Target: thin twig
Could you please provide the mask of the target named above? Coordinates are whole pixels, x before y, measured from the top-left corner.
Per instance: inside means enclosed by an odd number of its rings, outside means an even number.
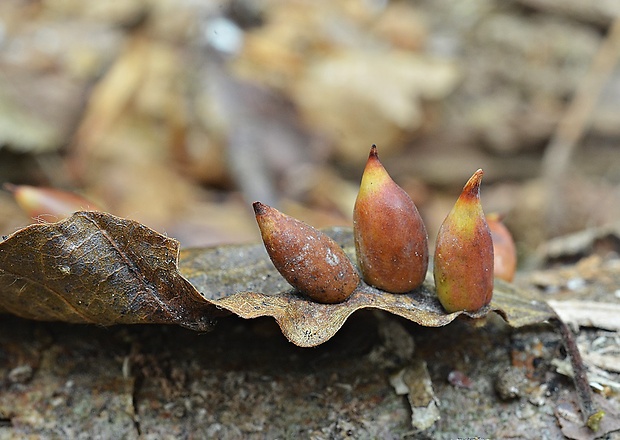
[[[612,22],[607,36],[601,44],[593,60],[589,71],[583,79],[566,111],[561,119],[546,151],[543,160],[543,168],[545,176],[551,178],[557,178],[565,174],[574,150],[588,128],[592,114],[603,88],[608,81],[620,56],[620,16]]]
[[[586,368],[576,343],[573,333],[566,323],[565,323],[558,317],[550,320],[559,330],[569,357],[573,371],[573,378],[584,423],[587,426],[593,431],[597,431],[601,420],[605,413],[595,408],[593,400],[593,395],[588,381]]]
[[[620,16],[614,20],[610,26],[608,34],[601,44],[598,51],[595,55],[589,70],[576,90],[572,100],[560,120],[543,158],[543,175],[546,180],[547,190],[547,220],[550,230],[557,230],[558,223],[566,218],[566,213],[564,197],[562,190],[572,157],[577,145],[583,137],[591,122],[591,117],[603,89],[610,77],[620,57]]]

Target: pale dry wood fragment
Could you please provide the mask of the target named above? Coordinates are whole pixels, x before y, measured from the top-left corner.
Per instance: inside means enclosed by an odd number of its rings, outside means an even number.
[[[573,300],[569,301],[548,300],[548,305],[552,307],[563,321],[568,324],[576,326],[594,327],[612,331],[616,331],[620,330],[620,304]]]

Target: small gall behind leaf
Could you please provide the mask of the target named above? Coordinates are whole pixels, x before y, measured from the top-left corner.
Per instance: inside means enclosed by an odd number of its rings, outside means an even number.
[[[500,215],[493,213],[486,216],[487,223],[492,237],[494,254],[494,271],[495,277],[502,279],[511,283],[515,275],[517,264],[517,260],[516,247],[512,235],[502,221]]]

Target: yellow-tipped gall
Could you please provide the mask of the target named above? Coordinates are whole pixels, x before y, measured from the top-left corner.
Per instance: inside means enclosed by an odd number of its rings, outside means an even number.
[[[365,282],[380,289],[394,293],[404,293],[419,287],[425,279],[428,266],[428,241],[426,229],[414,203],[407,193],[393,181],[379,160],[376,146],[373,145],[363,174],[353,213],[354,229],[354,238],[357,258]]]
[[[503,222],[500,215],[496,213],[491,213],[485,217],[492,236],[494,255],[494,273],[495,277],[511,282],[514,278],[517,265],[517,260],[516,247],[512,236],[510,232]]]
[[[434,259],[434,274],[437,296],[445,310],[451,313],[464,310],[474,312],[490,303],[493,291],[494,265],[493,243],[480,201],[480,185],[483,172],[480,168],[468,181],[451,211],[442,224],[438,234]]]
[[[257,221],[266,250],[276,269],[293,287],[316,302],[325,303],[337,303],[346,300],[352,293],[359,283],[359,275],[351,262],[340,246],[328,236],[307,224],[280,212],[276,209],[256,201],[253,206]]]

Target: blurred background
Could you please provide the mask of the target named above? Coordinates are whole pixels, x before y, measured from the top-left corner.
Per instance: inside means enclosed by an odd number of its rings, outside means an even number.
[[[259,240],[250,202],[259,200],[318,227],[351,224],[352,210],[364,164],[374,142],[389,173],[414,199],[426,223],[431,241],[467,179],[478,167],[485,170],[482,192],[484,211],[503,213],[524,258],[551,237],[620,220],[620,41],[620,2],[613,0],[408,0],[221,0],[113,0],[102,2],[75,0],[1,0],[0,5],[0,183],[25,184],[75,191],[116,215],[132,218],[181,241],[183,247]],[[34,221],[21,211],[8,191],[0,191],[0,234],[8,234]]]

